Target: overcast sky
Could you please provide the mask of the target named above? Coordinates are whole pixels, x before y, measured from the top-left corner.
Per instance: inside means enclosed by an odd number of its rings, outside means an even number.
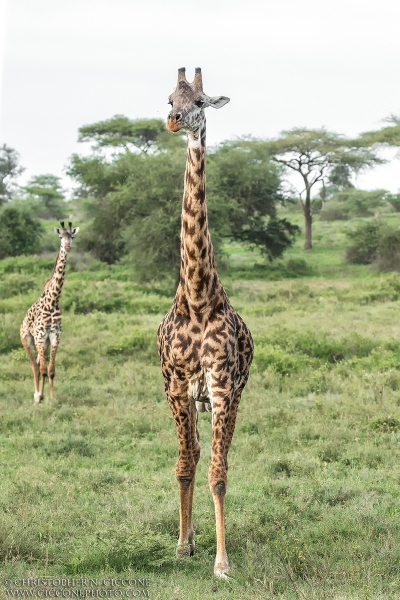
[[[282,130],[297,126],[322,127],[348,135],[382,127],[382,118],[392,113],[400,114],[400,4],[397,0],[105,0],[0,0],[0,57],[2,68],[0,143],[6,143],[17,150],[26,169],[25,178],[36,174],[51,173],[61,176],[71,154],[85,149],[76,142],[78,127],[120,114],[133,118],[165,118],[168,112],[167,97],[176,85],[177,68],[187,67],[187,78],[191,80],[196,66],[202,67],[205,92],[209,95],[228,95],[232,101],[221,110],[207,112],[207,139],[209,144],[245,134],[261,137],[274,137]],[[367,188],[383,187],[397,192],[400,187],[400,160],[358,178],[358,185]]]

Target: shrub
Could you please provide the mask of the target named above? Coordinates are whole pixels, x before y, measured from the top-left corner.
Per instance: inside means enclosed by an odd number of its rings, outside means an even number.
[[[329,208],[322,211],[321,210],[320,216],[320,220],[325,221],[347,220],[350,218],[348,213],[346,210],[339,208]]]
[[[10,298],[19,294],[25,294],[34,289],[38,287],[36,280],[32,277],[28,275],[14,274],[14,273],[5,277],[0,280],[0,297],[5,299],[6,298]]]
[[[128,312],[132,314],[142,314],[146,313],[155,314],[162,314],[168,311],[172,301],[168,298],[161,297],[153,293],[148,294],[132,289],[130,285],[116,285],[115,280],[109,279],[95,282],[87,281],[86,286],[82,288],[80,280],[76,279],[75,280],[69,279],[64,287],[62,305],[65,311],[70,311],[76,314],[87,314],[96,311],[108,313],[117,312]]]
[[[110,345],[105,352],[110,356],[135,357],[136,360],[144,360],[152,363],[153,364],[159,364],[155,340],[155,333],[153,329],[145,330],[135,327],[133,329],[129,338],[124,338],[117,343],[119,344]]]
[[[378,211],[387,210],[391,208],[388,199],[388,192],[382,189],[372,190],[364,190],[353,188],[347,188],[340,191],[336,192],[329,202],[335,209],[339,209],[353,217],[364,217],[373,216]]]
[[[33,216],[29,210],[20,205],[7,204],[0,210],[0,259],[7,257],[33,253],[38,250],[38,246],[43,232],[42,226],[39,220]]]
[[[399,193],[397,194],[387,194],[387,198],[390,203],[395,211],[396,212],[400,212],[400,195]]]
[[[21,322],[18,317],[18,314],[0,314],[0,354],[4,354],[16,349],[22,348],[19,334],[19,330]]]
[[[383,232],[379,244],[375,263],[379,271],[400,271],[400,229],[395,229],[389,228]]]
[[[55,257],[50,258],[34,256],[25,257],[22,256],[18,257],[10,257],[0,261],[0,275],[15,273],[30,275],[40,275],[44,277],[48,277],[52,270],[55,261]]]
[[[289,274],[293,276],[297,276],[310,275],[311,271],[310,267],[304,259],[289,259],[286,263],[286,268]]]
[[[377,255],[381,235],[382,225],[376,221],[362,223],[357,229],[347,233],[348,238],[352,240],[352,244],[346,249],[346,260],[353,264],[371,264],[375,259]]]

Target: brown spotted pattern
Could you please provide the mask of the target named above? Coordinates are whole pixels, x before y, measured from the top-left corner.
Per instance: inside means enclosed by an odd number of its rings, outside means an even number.
[[[169,121],[175,123],[177,112],[181,128],[187,129],[188,139],[186,168],[182,209],[180,280],[172,308],[161,323],[158,333],[158,345],[167,399],[175,421],[179,447],[176,474],[180,491],[180,532],[177,555],[191,555],[194,551],[192,507],[195,471],[200,455],[199,435],[197,428],[197,410],[210,410],[212,414],[212,452],[209,473],[209,483],[215,506],[217,541],[217,549],[214,573],[224,578],[229,568],[225,547],[224,502],[227,485],[227,456],[234,432],[236,417],[242,391],[247,381],[253,354],[253,343],[249,329],[232,307],[217,274],[213,249],[208,228],[205,188],[205,124],[204,109],[199,112],[196,104],[191,115],[188,89],[196,83],[183,85],[184,81],[178,78],[177,91],[169,98],[173,100]],[[198,84],[191,98],[200,101]],[[183,89],[183,97],[178,93]]]
[[[60,249],[50,278],[45,283],[41,296],[28,310],[21,326],[20,331],[21,340],[29,358],[34,378],[34,401],[36,405],[43,399],[45,379],[49,377],[50,391],[50,397],[53,398],[53,392],[55,372],[55,358],[61,335],[62,325],[61,311],[59,305],[59,300],[64,280],[67,255],[71,248],[73,238],[80,228],[72,228],[71,222],[68,229],[64,228],[64,223],[62,222],[62,229],[55,228],[55,232],[59,235],[61,242]],[[46,353],[50,347],[49,366],[46,361]]]

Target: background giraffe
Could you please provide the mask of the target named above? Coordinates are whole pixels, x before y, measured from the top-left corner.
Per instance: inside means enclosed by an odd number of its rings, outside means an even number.
[[[188,84],[183,67],[178,72],[178,81],[176,89],[169,98],[172,108],[168,116],[167,129],[174,132],[184,128],[187,132],[187,155],[182,213],[180,278],[173,306],[160,325],[158,333],[158,344],[167,399],[175,421],[178,438],[179,450],[176,472],[180,493],[180,532],[177,550],[177,556],[192,555],[194,551],[192,507],[195,473],[200,454],[199,436],[197,429],[197,408],[204,407],[212,411],[212,453],[208,479],[215,506],[217,549],[214,570],[215,575],[225,578],[229,567],[225,546],[224,503],[227,485],[227,456],[234,430],[237,411],[242,391],[246,383],[253,354],[253,344],[250,332],[241,318],[233,309],[218,277],[208,226],[205,192],[205,141],[206,127],[204,110],[208,105],[219,109],[230,100],[222,96],[211,98],[203,94],[201,70],[196,68],[194,81]]]
[[[46,281],[41,296],[28,310],[20,329],[21,340],[29,358],[34,377],[34,401],[37,405],[43,398],[45,379],[47,375],[50,383],[50,398],[53,398],[53,391],[55,372],[55,358],[60,339],[62,327],[61,311],[58,304],[64,280],[67,254],[71,249],[73,237],[79,232],[79,227],[72,229],[71,221],[67,230],[64,226],[64,222],[61,222],[62,229],[54,228],[61,240],[60,249],[50,278]],[[50,359],[48,368],[46,362],[46,352],[50,345]],[[34,355],[36,346],[37,356]]]

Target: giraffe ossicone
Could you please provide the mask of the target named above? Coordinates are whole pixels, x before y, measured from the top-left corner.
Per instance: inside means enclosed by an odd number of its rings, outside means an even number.
[[[199,434],[197,428],[198,409],[212,411],[212,452],[208,478],[215,508],[217,546],[214,573],[221,578],[226,578],[229,567],[225,546],[225,526],[224,503],[227,486],[227,456],[234,431],[237,411],[243,389],[247,381],[253,354],[253,344],[250,331],[231,305],[217,273],[213,248],[208,227],[205,182],[205,145],[206,125],[204,109],[208,107],[220,108],[230,101],[226,96],[208,97],[203,91],[201,69],[196,68],[194,80],[190,84],[186,79],[185,68],[178,69],[178,81],[175,91],[168,97],[171,107],[166,128],[174,133],[182,129],[187,131],[187,156],[182,207],[181,258],[179,283],[172,307],[163,320],[158,331],[158,345],[166,396],[175,421],[179,448],[176,469],[180,498],[180,531],[177,549],[177,556],[191,556],[194,552],[192,509],[195,473],[200,454]]]
[[[60,237],[60,247],[51,277],[45,283],[41,296],[28,310],[21,326],[20,331],[21,340],[29,358],[34,378],[34,403],[38,404],[43,400],[45,380],[48,376],[50,389],[50,398],[53,398],[55,370],[55,359],[61,335],[62,325],[62,319],[59,304],[59,300],[65,276],[67,254],[71,249],[74,236],[79,232],[79,227],[73,228],[71,221],[65,228],[63,220],[60,228],[54,228],[55,233]],[[49,365],[47,365],[46,354],[50,347],[50,354]]]

